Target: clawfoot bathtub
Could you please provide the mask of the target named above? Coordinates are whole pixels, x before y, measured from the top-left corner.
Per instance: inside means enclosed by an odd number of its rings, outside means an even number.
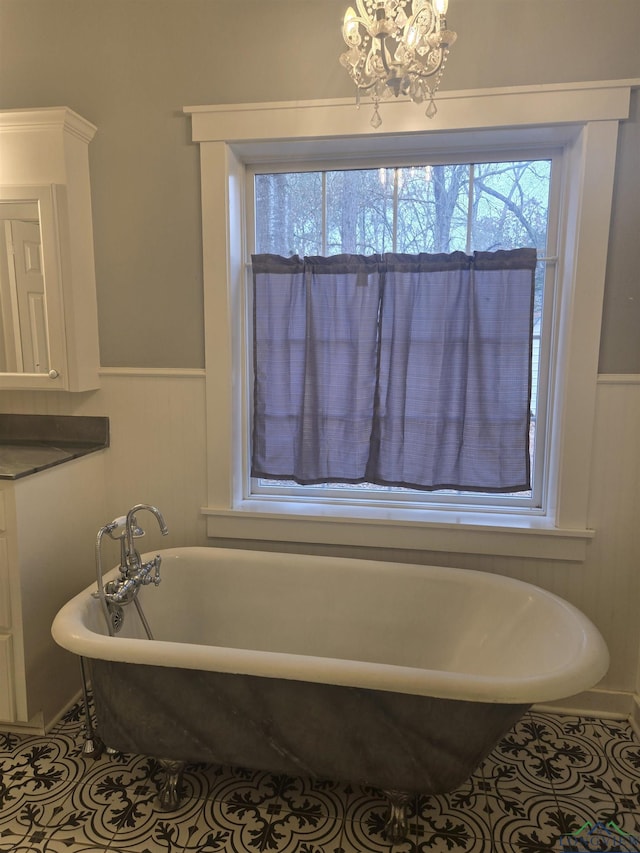
[[[403,837],[407,793],[440,794],[459,787],[531,704],[566,697],[592,687],[606,673],[609,653],[594,625],[569,603],[537,587],[496,575],[448,568],[192,546],[162,551],[162,585],[140,590],[140,600],[155,639],[148,639],[135,609],[127,608],[121,632],[109,637],[99,603],[87,588],[59,611],[51,632],[60,645],[90,661],[99,733],[108,747],[162,758],[168,775],[160,796],[161,808],[177,806],[181,764],[204,761],[368,784],[386,791],[392,805],[388,838]]]

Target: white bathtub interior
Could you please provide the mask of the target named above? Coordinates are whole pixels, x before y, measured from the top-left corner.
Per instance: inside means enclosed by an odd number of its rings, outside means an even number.
[[[603,640],[588,619],[567,602],[537,587],[495,575],[448,568],[212,548],[183,548],[163,551],[161,586],[142,588],[140,599],[161,654],[178,665],[258,674],[263,663],[266,675],[345,683],[355,674],[369,686],[438,695],[455,695],[455,683],[467,679],[465,699],[492,697],[491,686],[500,687],[495,701],[542,701],[576,692],[605,673],[608,657]],[[124,630],[114,638],[96,636],[106,631],[98,603],[85,593],[76,599],[83,614],[75,626],[77,634],[92,635],[94,646],[83,653],[136,662],[154,662],[133,607],[127,606]],[[515,692],[508,682],[519,682]]]

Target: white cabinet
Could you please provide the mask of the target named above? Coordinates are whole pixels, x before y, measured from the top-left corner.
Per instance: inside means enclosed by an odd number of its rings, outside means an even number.
[[[54,108],[0,111],[0,388],[84,391],[98,388],[99,351],[88,146],[96,131],[93,125],[66,107]],[[23,237],[23,223],[29,223],[39,235]]]
[[[91,583],[95,575],[94,550],[95,534],[106,518],[103,485],[105,451],[98,451],[17,480],[0,480],[0,728],[30,731],[45,731],[77,695],[80,688],[79,660],[55,644],[50,633],[52,619],[63,604]]]

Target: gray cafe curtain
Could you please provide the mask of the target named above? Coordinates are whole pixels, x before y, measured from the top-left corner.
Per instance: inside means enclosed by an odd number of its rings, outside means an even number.
[[[441,254],[310,257],[253,256],[254,304],[254,391],[252,476],[307,484],[331,482],[365,482],[430,490],[446,488],[487,492],[516,492],[530,488],[529,437],[535,249]]]

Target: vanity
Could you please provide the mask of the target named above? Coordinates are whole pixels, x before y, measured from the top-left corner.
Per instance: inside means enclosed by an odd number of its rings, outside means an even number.
[[[81,682],[77,661],[53,642],[50,631],[54,616],[65,601],[90,583],[95,573],[93,548],[95,532],[106,518],[104,495],[104,455],[109,443],[109,422],[105,417],[0,414],[0,729],[44,733],[78,694]]]

